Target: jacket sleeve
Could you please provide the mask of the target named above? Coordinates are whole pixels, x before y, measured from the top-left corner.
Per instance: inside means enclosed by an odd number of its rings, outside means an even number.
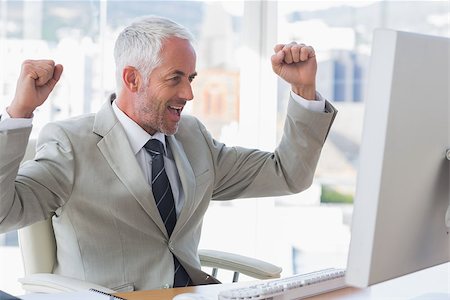
[[[337,112],[331,104],[327,102],[325,112],[315,112],[307,110],[290,99],[288,107],[288,111],[282,139],[274,152],[266,152],[254,149],[248,149],[240,147],[227,147],[211,138],[203,127],[204,134],[211,150],[215,168],[215,178],[213,195],[212,200],[225,200],[237,198],[276,196],[301,192],[311,185],[322,148]]]
[[[51,217],[67,200],[70,194],[74,176],[73,158],[69,141],[63,131],[57,125],[50,124],[42,129],[37,145],[35,158],[20,165],[26,150],[31,128],[24,128],[0,131],[0,232],[5,232],[23,227],[38,221]]]

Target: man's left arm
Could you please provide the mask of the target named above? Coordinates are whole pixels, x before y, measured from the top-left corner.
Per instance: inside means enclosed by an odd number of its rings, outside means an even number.
[[[311,185],[323,145],[331,127],[336,112],[329,102],[325,102],[325,111],[312,111],[296,102],[291,96],[288,103],[283,133],[280,143],[273,153],[239,147],[229,147],[217,142],[210,142],[210,149],[215,161],[215,179],[214,190],[212,200],[226,200],[238,198],[249,198],[269,196],[277,196],[301,192]]]
[[[300,192],[311,185],[322,148],[336,114],[336,110],[316,92],[316,86],[315,79],[317,67],[314,51],[311,47],[293,43],[286,45],[277,45],[272,59],[272,66],[275,73],[291,84],[292,92],[289,100],[283,136],[278,146],[273,153],[237,147],[230,149],[222,147],[215,149],[218,145],[214,144],[212,153],[218,153],[217,157],[220,158],[220,168],[216,168],[216,179],[213,199],[219,200],[248,197],[273,196]]]

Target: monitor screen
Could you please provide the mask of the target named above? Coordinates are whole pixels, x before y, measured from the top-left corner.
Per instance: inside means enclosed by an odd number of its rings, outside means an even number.
[[[446,157],[446,151],[450,146],[449,123],[449,101],[450,39],[411,33],[380,29],[375,31],[365,100],[366,104],[352,225],[352,231],[347,268],[346,281],[350,285],[362,288],[449,261],[450,253],[449,229],[446,225],[445,216],[449,206],[450,162]]]

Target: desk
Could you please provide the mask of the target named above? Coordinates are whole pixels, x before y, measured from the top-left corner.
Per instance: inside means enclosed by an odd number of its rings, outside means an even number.
[[[446,300],[450,299],[450,263],[446,263],[441,265],[381,283],[365,289],[361,289],[349,287],[308,298],[310,300],[328,299],[341,300],[384,299],[382,300],[395,299],[397,300],[406,299],[429,300],[431,296],[434,300]],[[249,283],[239,283],[235,284],[221,284],[181,288],[167,289],[148,291],[141,291],[116,294],[128,300],[170,300],[176,295],[183,293],[199,293],[203,295],[208,296],[212,299],[217,299],[217,295],[220,291],[232,288],[241,285],[245,285]]]
[[[217,295],[220,291],[228,289],[234,286],[231,284],[218,284],[212,285],[191,287],[181,288],[167,289],[148,291],[142,291],[126,293],[120,293],[116,295],[124,298],[128,300],[170,300],[176,295],[183,293],[199,293],[203,295],[211,297],[211,299],[217,299]],[[364,294],[364,290],[353,288],[346,288],[339,290],[335,291],[326,294],[327,299],[338,299],[342,297],[353,297],[358,294],[362,297]],[[324,299],[324,295],[307,298],[316,300],[320,299]],[[344,298],[347,299],[352,299],[350,298]]]

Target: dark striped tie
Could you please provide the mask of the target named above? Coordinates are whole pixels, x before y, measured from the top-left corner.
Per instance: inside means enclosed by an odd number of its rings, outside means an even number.
[[[144,146],[152,158],[152,182],[151,180],[152,189],[156,204],[169,236],[171,236],[177,220],[176,212],[172,190],[164,166],[164,146],[158,139],[151,139]],[[175,268],[174,281],[174,287],[182,287],[187,286],[192,282],[184,268],[179,262],[177,258],[173,255]]]

